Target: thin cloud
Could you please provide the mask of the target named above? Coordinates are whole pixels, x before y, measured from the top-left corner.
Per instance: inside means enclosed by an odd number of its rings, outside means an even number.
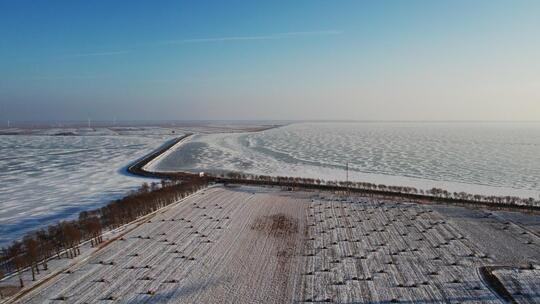
[[[344,32],[336,30],[324,30],[320,31],[309,31],[287,32],[264,35],[250,36],[230,36],[224,37],[202,38],[175,40],[162,41],[155,43],[143,45],[139,45],[139,47],[132,47],[131,50],[110,51],[73,54],[68,56],[74,58],[88,57],[111,56],[122,55],[127,54],[142,48],[143,47],[148,47],[154,45],[171,45],[194,44],[201,43],[224,42],[247,41],[258,41],[271,40],[290,39],[298,37],[319,36],[327,36],[340,35]]]
[[[126,54],[132,52],[131,51],[124,51],[118,51],[100,52],[86,53],[74,54],[69,57],[84,57],[103,56],[110,56]]]
[[[44,75],[46,76],[33,76],[28,78],[24,78],[22,79],[29,80],[75,80],[82,79],[80,80],[91,79],[95,79],[102,78],[105,76],[87,75],[68,75],[60,76],[48,75],[50,76]]]
[[[306,36],[325,36],[338,35],[342,34],[342,31],[330,30],[323,31],[315,31],[293,32],[289,32],[272,34],[268,35],[248,36],[229,36],[225,37],[205,38],[188,39],[178,40],[171,40],[162,42],[162,44],[189,44],[198,43],[221,42],[246,41],[263,40],[276,40],[283,39]]]

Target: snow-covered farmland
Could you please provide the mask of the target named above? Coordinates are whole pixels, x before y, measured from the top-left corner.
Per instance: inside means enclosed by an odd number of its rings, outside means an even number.
[[[418,302],[473,303],[501,303],[482,281],[477,271],[478,267],[500,262],[496,259],[497,245],[518,237],[511,231],[499,232],[497,240],[483,240],[475,238],[474,231],[466,231],[430,206],[374,200],[367,198],[358,198],[352,203],[335,200],[331,202],[322,199],[310,206],[307,255],[308,263],[307,275],[303,277],[304,301],[328,301],[344,303],[360,302],[367,303],[414,303]],[[531,243],[522,243],[513,250],[518,251],[524,249],[534,253],[529,262],[538,263],[540,257],[538,237]],[[479,242],[488,242],[492,251],[481,251],[478,246]],[[467,214],[469,210],[460,207],[462,213]],[[540,282],[540,278],[536,278],[536,283]]]
[[[61,298],[70,303],[98,302],[102,300],[114,299],[124,303],[157,302],[180,302],[203,303],[233,302],[233,298],[241,302],[290,302],[291,296],[298,293],[290,282],[298,281],[301,274],[301,254],[305,223],[304,212],[309,204],[307,199],[276,195],[274,192],[253,194],[249,189],[236,189],[210,188],[203,193],[198,194],[163,213],[159,213],[146,223],[96,254],[93,258],[41,286],[20,301],[26,303],[42,303]]]
[[[523,238],[522,232],[516,228],[502,229],[509,225],[529,225],[517,220],[524,217],[531,223],[538,222],[538,216],[495,217],[485,212],[493,221],[499,220],[500,231],[496,241],[487,238],[489,252],[479,248],[478,233],[467,230],[466,219],[455,214],[467,214],[470,210],[458,207],[459,211],[437,210],[432,206],[362,197],[346,198],[330,193],[310,192],[285,192],[275,188],[215,186],[195,194],[182,202],[157,213],[141,225],[92,255],[89,259],[29,291],[18,301],[22,303],[45,303],[49,302],[84,303],[111,301],[127,303],[297,303],[322,301],[348,303],[356,302],[377,303],[504,303],[483,280],[478,270],[479,266],[500,264],[496,245],[511,239]],[[540,258],[540,239],[533,233],[525,237],[531,242],[518,242],[513,250],[529,252],[521,262],[538,265]],[[538,286],[540,278],[536,275],[514,276],[512,280],[523,281],[520,286]]]
[[[501,269],[491,271],[503,284],[513,298],[519,303],[528,303],[532,304],[540,302],[540,269],[534,269],[512,268],[506,269]]]

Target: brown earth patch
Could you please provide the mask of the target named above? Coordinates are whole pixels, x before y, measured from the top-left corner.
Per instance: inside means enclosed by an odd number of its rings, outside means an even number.
[[[251,229],[266,233],[276,237],[286,237],[298,233],[298,219],[292,217],[288,215],[281,213],[272,215],[268,216],[258,217],[254,222],[251,227]]]

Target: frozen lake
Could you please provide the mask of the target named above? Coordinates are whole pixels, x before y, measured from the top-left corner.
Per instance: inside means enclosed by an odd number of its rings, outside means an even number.
[[[123,172],[126,166],[141,157],[158,148],[167,141],[187,133],[206,134],[220,132],[240,132],[246,130],[255,130],[268,127],[269,125],[251,122],[188,122],[154,127],[146,126],[128,126],[85,128],[79,127],[11,129],[0,129],[0,247],[10,241],[22,237],[25,233],[78,215],[81,211],[97,208],[112,200],[125,196],[128,191],[138,188],[143,182],[152,180],[132,176]]]
[[[82,130],[49,130],[28,135],[0,135],[0,246],[10,240],[18,238],[28,231],[77,215],[80,211],[90,209],[122,196],[128,191],[139,186],[145,180],[123,174],[122,168],[183,132],[193,131],[197,134],[149,168],[160,171],[192,170],[197,171],[213,171],[230,170],[261,174],[296,176],[345,180],[345,164],[349,162],[351,180],[426,188],[437,187],[449,190],[483,194],[514,195],[539,198],[540,190],[540,124],[528,123],[483,124],[405,123],[299,123],[255,133],[218,133],[225,129],[178,129],[174,135],[167,128],[141,128]],[[68,132],[79,136],[49,136],[59,132]]]
[[[188,170],[205,171],[231,170],[258,174],[296,176],[345,180],[345,168],[348,161],[351,180],[418,187],[424,189],[438,187],[452,191],[463,191],[479,194],[513,195],[538,198],[540,191],[540,123],[301,123],[255,133],[239,134],[215,134],[197,135],[159,162],[155,163],[153,169],[160,171]]]
[[[111,200],[125,195],[127,191],[137,188],[145,179],[125,175],[122,168],[160,146],[168,139],[178,135],[172,135],[170,130],[162,129],[150,129],[138,130],[134,129],[119,133],[103,132],[94,132],[89,136],[62,136],[26,135],[0,136],[0,246],[10,240],[16,239],[29,231],[72,216],[77,216],[80,211],[94,208]]]

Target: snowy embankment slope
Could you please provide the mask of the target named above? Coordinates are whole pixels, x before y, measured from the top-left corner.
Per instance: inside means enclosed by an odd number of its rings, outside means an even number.
[[[141,169],[148,172],[156,172],[154,168],[155,168],[156,163],[158,163],[164,158],[168,157],[171,153],[177,149],[186,142],[189,141],[190,137],[194,135],[190,133],[189,133],[178,139],[178,141],[173,145],[169,147],[160,153],[155,157],[154,157],[144,165]]]

